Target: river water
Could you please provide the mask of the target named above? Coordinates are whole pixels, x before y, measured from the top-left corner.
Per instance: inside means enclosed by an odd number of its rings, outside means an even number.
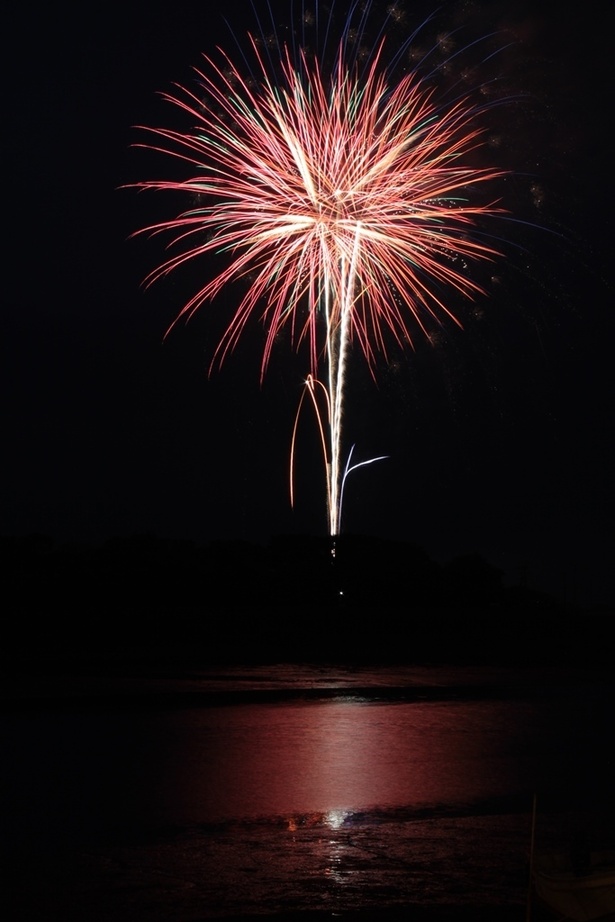
[[[608,673],[549,669],[279,666],[153,671],[130,675],[64,677],[61,682],[26,681],[2,702],[2,835],[5,857],[12,871],[11,918],[173,922],[318,910],[333,914],[363,909],[420,906],[524,906],[534,798],[537,804],[536,838],[549,845],[572,832],[573,823],[591,822],[597,835],[608,837],[615,815],[612,793],[615,686]]]

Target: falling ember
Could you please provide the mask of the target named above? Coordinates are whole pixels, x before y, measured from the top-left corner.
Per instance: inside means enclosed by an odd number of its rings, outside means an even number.
[[[289,326],[296,345],[307,341],[311,360],[304,392],[316,408],[326,473],[329,534],[340,533],[344,478],[360,464],[342,463],[343,410],[346,397],[345,374],[349,343],[356,342],[375,376],[377,354],[386,354],[387,338],[402,346],[412,342],[415,330],[427,335],[430,320],[459,322],[444,302],[444,287],[470,299],[485,292],[467,273],[467,261],[493,259],[500,254],[474,231],[482,217],[503,213],[496,203],[473,203],[478,186],[503,175],[500,169],[473,166],[475,150],[483,145],[475,111],[466,99],[458,99],[445,108],[438,105],[430,88],[413,70],[394,83],[383,63],[383,42],[364,66],[352,52],[347,28],[329,70],[301,48],[280,47],[281,71],[276,77],[257,39],[248,35],[257,79],[244,75],[223,50],[217,63],[207,56],[195,90],[184,88],[164,97],[191,118],[195,127],[185,132],[161,128],[147,128],[156,140],[144,145],[185,162],[193,173],[186,179],[141,182],[138,188],[181,191],[197,206],[139,232],[168,233],[174,254],[146,278],[149,284],[202,255],[224,252],[229,257],[224,269],[203,284],[176,318],[189,318],[233,281],[249,279],[249,287],[229,321],[211,364],[221,364],[234,349],[251,316],[258,311],[266,331],[260,380],[266,372],[275,339],[282,327]],[[291,452],[291,494],[296,429],[295,423]]]

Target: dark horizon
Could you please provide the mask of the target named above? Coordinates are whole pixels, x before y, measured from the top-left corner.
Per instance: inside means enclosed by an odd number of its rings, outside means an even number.
[[[22,670],[62,673],[175,668],[183,671],[227,663],[369,663],[604,667],[609,665],[614,606],[586,607],[575,599],[550,596],[523,581],[507,585],[502,572],[476,553],[438,564],[420,547],[404,542],[357,536],[320,537],[278,536],[263,546],[239,541],[218,541],[202,547],[193,542],[161,540],[150,535],[114,537],[99,546],[75,545],[57,546],[41,535],[0,541],[0,572],[8,604],[2,661],[5,679]]]

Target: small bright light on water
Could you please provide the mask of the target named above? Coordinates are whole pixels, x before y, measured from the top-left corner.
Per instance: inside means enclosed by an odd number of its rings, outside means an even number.
[[[328,811],[325,820],[328,826],[332,829],[338,829],[343,825],[345,818],[349,815],[347,811],[339,810]]]

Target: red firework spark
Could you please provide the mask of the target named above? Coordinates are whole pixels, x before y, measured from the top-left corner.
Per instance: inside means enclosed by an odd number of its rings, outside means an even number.
[[[147,277],[147,284],[200,257],[213,252],[227,254],[224,268],[197,291],[177,317],[190,317],[232,281],[249,279],[249,285],[220,342],[214,357],[221,363],[234,348],[250,317],[259,312],[267,330],[260,376],[265,373],[277,333],[290,324],[295,342],[310,341],[312,387],[324,362],[330,444],[325,444],[331,533],[339,531],[341,417],[345,355],[348,342],[357,341],[373,372],[378,351],[386,355],[387,332],[401,345],[410,343],[417,328],[427,334],[426,320],[447,317],[458,323],[439,293],[449,287],[471,299],[482,289],[467,273],[466,260],[489,260],[500,254],[473,232],[480,218],[502,212],[497,203],[474,203],[477,187],[502,175],[502,170],[471,165],[483,140],[470,102],[461,99],[444,109],[435,104],[433,92],[411,71],[392,86],[381,63],[382,45],[364,72],[348,62],[343,40],[330,75],[301,50],[293,57],[287,47],[281,50],[281,79],[274,79],[254,38],[250,37],[258,72],[257,84],[245,77],[223,51],[219,65],[205,56],[206,68],[197,71],[199,92],[180,87],[164,97],[189,115],[196,126],[187,132],[161,128],[149,129],[158,139],[147,146],[189,163],[193,175],[185,179],[142,182],[140,188],[184,192],[197,206],[139,232],[169,233],[174,254]]]

